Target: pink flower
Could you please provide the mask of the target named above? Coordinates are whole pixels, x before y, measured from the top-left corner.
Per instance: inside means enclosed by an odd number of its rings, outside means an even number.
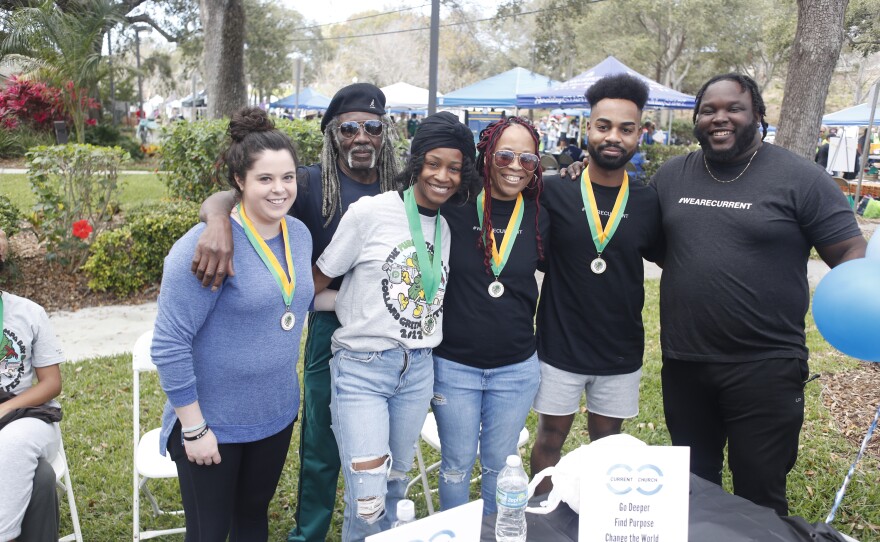
[[[93,229],[87,220],[81,220],[73,223],[73,236],[78,238],[84,240],[89,236]]]

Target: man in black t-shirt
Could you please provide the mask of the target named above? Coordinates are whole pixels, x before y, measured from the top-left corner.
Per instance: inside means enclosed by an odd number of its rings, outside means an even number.
[[[306,225],[313,238],[313,265],[329,243],[349,205],[364,196],[372,196],[391,189],[398,167],[391,138],[392,124],[385,110],[385,96],[379,88],[367,83],[357,83],[338,90],[320,124],[324,139],[322,156],[327,162],[299,168],[297,172],[298,192],[290,213]],[[328,531],[335,503],[340,461],[336,440],[331,429],[329,361],[331,357],[330,337],[340,324],[333,311],[310,312],[304,354],[302,413],[300,420],[300,467],[295,515],[296,525],[287,538],[292,542],[324,542]],[[230,193],[210,197],[203,206],[202,216],[208,224],[199,241],[193,263],[193,271],[203,284],[219,286],[227,269],[231,275],[231,234],[228,217],[233,202]],[[338,290],[343,278],[339,277],[330,284],[329,289]]]
[[[587,93],[592,113],[586,128],[590,163],[578,183],[547,176],[540,205],[550,214],[549,256],[537,316],[537,346],[541,367],[541,382],[533,407],[540,414],[536,439],[531,455],[532,474],[556,464],[585,390],[587,395],[589,433],[592,441],[619,432],[624,419],[638,414],[638,393],[644,347],[644,335],[641,313],[644,301],[644,278],[643,257],[656,261],[662,253],[659,207],[655,191],[627,177],[625,166],[637,149],[641,113],[649,93],[646,84],[628,74],[601,78]],[[549,478],[537,488],[538,493],[550,490]]]
[[[766,135],[765,106],[753,79],[728,73],[709,80],[698,93],[693,118],[701,150],[670,160],[655,174],[652,183],[658,192],[667,247],[660,288],[663,398],[666,421],[674,445],[690,446],[691,472],[720,485],[725,443],[736,494],[787,515],[786,476],[796,461],[804,408],[803,386],[808,374],[804,324],[810,298],[806,269],[812,245],[830,267],[864,255],[866,244],[844,196],[823,168],[773,144],[763,144],[759,126]]]

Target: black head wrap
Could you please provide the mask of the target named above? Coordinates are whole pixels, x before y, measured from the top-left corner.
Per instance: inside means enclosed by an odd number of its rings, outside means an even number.
[[[411,142],[411,156],[417,156],[435,148],[452,148],[460,150],[463,156],[475,157],[476,151],[472,132],[466,125],[462,124],[454,114],[447,112],[439,112],[427,117],[421,122],[415,135]]]
[[[377,86],[367,83],[355,83],[339,90],[333,97],[321,121],[321,129],[323,133],[329,121],[341,114],[351,112],[363,112],[376,114],[380,117],[386,113],[385,108],[386,98],[383,92]]]

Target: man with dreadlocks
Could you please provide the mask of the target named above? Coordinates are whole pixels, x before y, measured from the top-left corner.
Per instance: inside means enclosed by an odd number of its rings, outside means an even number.
[[[778,146],[761,143],[767,129],[764,103],[753,79],[736,73],[712,77],[698,92],[693,116],[694,133],[702,149],[668,161],[652,180],[659,196],[667,248],[660,288],[663,398],[667,424],[674,445],[690,446],[692,472],[720,485],[725,442],[736,494],[787,515],[786,474],[795,464],[804,410],[804,386],[808,372],[804,322],[810,298],[806,269],[812,245],[830,267],[864,255],[866,244],[845,197],[822,168]]]
[[[391,121],[386,115],[384,93],[373,84],[357,83],[340,89],[333,97],[320,126],[324,135],[321,163],[298,169],[298,194],[290,213],[307,225],[313,239],[313,265],[328,245],[349,205],[365,196],[373,196],[391,189],[399,168],[393,147]],[[331,357],[330,338],[340,324],[333,311],[310,312],[304,359],[303,384],[304,388],[300,443],[300,473],[295,515],[296,525],[287,539],[297,541],[325,541],[335,503],[340,461],[336,440],[331,429],[329,361]],[[232,249],[228,216],[233,204],[232,193],[222,193],[210,197],[203,205],[201,216],[207,223],[193,260],[192,269],[203,285],[219,286],[225,276],[234,274],[230,257]],[[342,280],[340,276],[330,284],[329,289],[338,290]]]

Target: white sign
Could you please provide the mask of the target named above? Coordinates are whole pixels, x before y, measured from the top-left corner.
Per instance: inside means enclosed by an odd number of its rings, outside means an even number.
[[[365,542],[446,542],[450,541],[463,542],[478,541],[481,536],[481,530],[483,515],[483,499],[476,501],[436,514],[406,525],[367,537]]]
[[[579,542],[680,542],[688,539],[689,473],[689,448],[666,446],[596,448],[591,455],[591,461],[585,464],[581,477],[581,492],[579,522]]]

